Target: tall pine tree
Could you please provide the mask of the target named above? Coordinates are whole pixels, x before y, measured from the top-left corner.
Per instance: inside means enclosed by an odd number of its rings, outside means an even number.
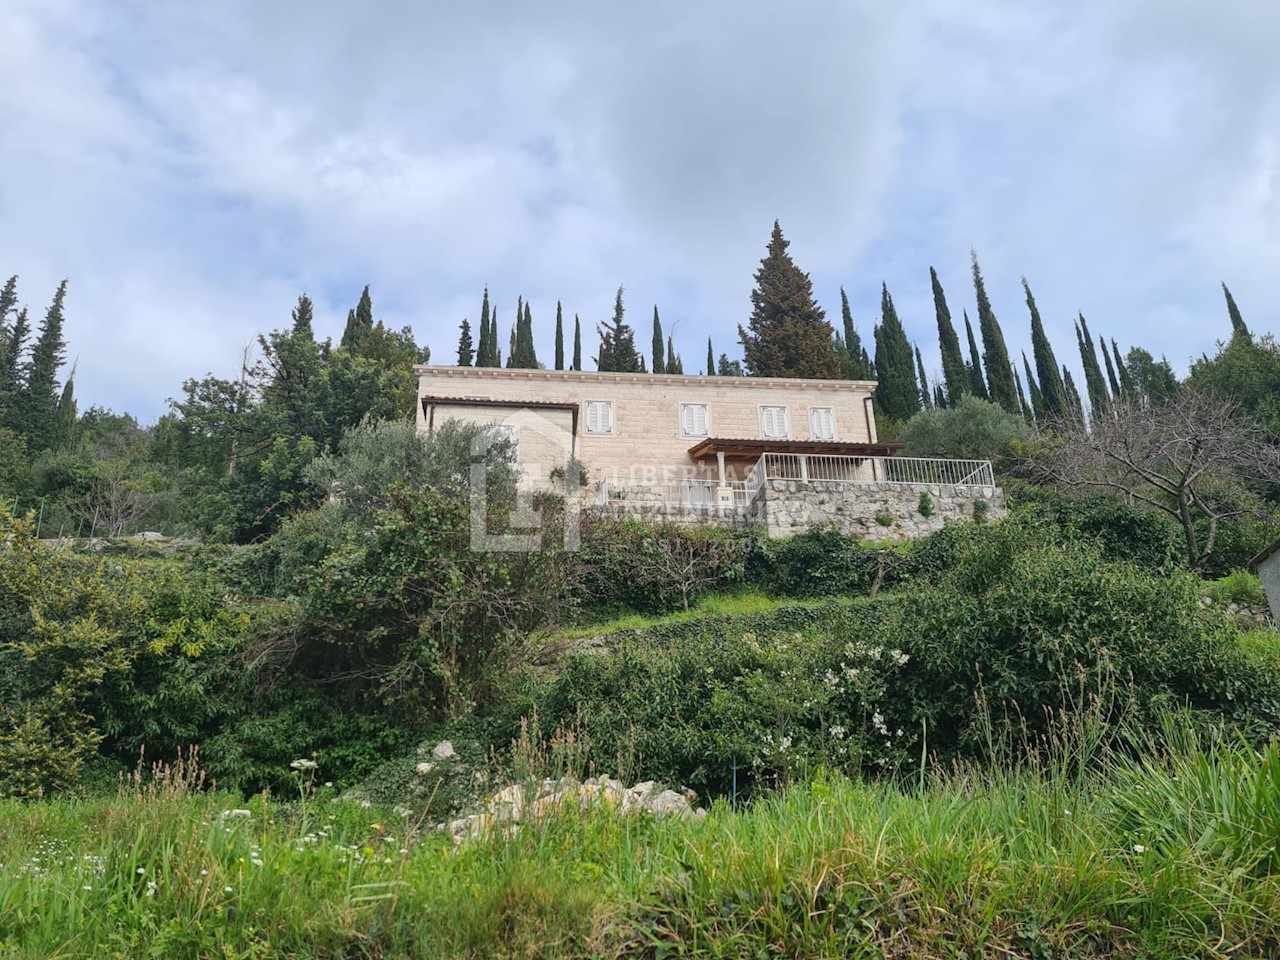
[[[714,355],[711,338],[708,336],[707,347],[707,359],[706,376],[712,376],[716,375],[716,369],[714,359]]]
[[[1046,335],[1036,303],[1025,275],[1022,282],[1031,319],[1031,339],[1037,374],[1046,414],[1050,417],[1063,417],[1067,415],[1065,389],[1052,346]]]
[[[353,349],[357,347],[367,334],[371,332],[374,326],[372,305],[369,286],[365,285],[356,308],[349,312],[347,322],[340,342],[341,346]]]
[[[1008,412],[1019,414],[1018,404],[1010,359],[1003,334],[990,303],[977,259],[976,252],[972,252],[972,272],[977,300],[979,325],[983,346],[983,364],[985,368],[990,399]]]
[[[597,358],[597,370],[612,372],[641,372],[640,355],[635,346],[633,329],[626,323],[623,299],[623,287],[619,286],[615,300],[615,308],[612,322],[601,325],[598,329],[600,340],[599,354]]]
[[[1110,394],[1114,401],[1119,401],[1122,397],[1122,390],[1121,385],[1117,377],[1110,353],[1107,348],[1104,338],[1100,335],[1098,342],[1101,348],[1101,353],[1105,364],[1110,391]]]
[[[1022,360],[1031,401],[1031,410],[1033,419],[1036,424],[1041,424],[1045,422],[1046,410],[1044,399],[1036,377],[1032,370],[1025,353],[1023,351]]]
[[[474,354],[472,335],[469,320],[464,318],[460,326],[460,333],[457,354],[457,366],[472,366]]]
[[[681,357],[675,352],[672,337],[669,333],[667,337],[666,348],[666,372],[670,374],[676,374],[683,375],[684,371]]]
[[[22,414],[30,451],[36,452],[53,445],[57,431],[57,405],[61,389],[57,375],[65,360],[66,343],[63,334],[64,317],[63,310],[68,281],[62,280],[42,322],[31,352],[29,368],[18,405]]]
[[[966,365],[966,370],[970,385],[970,392],[975,396],[981,399],[989,399],[989,395],[985,384],[981,358],[973,330],[966,310],[963,315],[970,355],[970,360]]]
[[[898,317],[886,284],[882,284],[881,322],[873,329],[876,351],[874,359],[878,385],[874,396],[879,409],[888,420],[904,422],[920,410],[920,397],[912,348]]]
[[[926,410],[933,408],[932,396],[921,353],[917,344],[914,349],[917,369],[919,380],[919,390],[921,407]]]
[[[809,276],[797,267],[787,251],[789,244],[775,220],[767,253],[755,275],[756,286],[751,295],[753,309],[747,327],[738,326],[746,367],[752,376],[763,376],[830,379],[840,376],[839,361],[832,349],[833,331],[823,311],[814,298]]]
[[[521,298],[518,302],[517,318],[509,363],[509,367],[519,369],[538,369],[538,364],[532,331],[531,309],[529,303]]]
[[[944,384],[948,404],[954,406],[961,396],[972,392],[972,383],[961,350],[960,344],[936,270],[931,265],[930,273],[938,331]]]
[[[845,380],[870,380],[872,376],[868,354],[858,333],[852,317],[848,299],[845,290],[841,286],[841,308],[843,332],[843,354],[841,358],[841,374]]]
[[[1032,408],[1029,405],[1023,386],[1023,380],[1015,366],[1014,372],[1014,376],[1019,402],[1022,409],[1022,415],[1025,421],[1030,424],[1034,424]]]
[[[1091,415],[1095,417],[1104,414],[1109,406],[1109,397],[1106,383],[1093,341],[1083,314],[1079,312],[1076,324],[1077,341],[1086,383]]]
[[[1084,419],[1084,412],[1081,397],[1074,383],[1073,376],[1064,364],[1061,371],[1066,395],[1065,405],[1067,409],[1066,414],[1078,423],[1082,423]]]
[[[582,371],[582,354],[581,331],[579,317],[575,313],[574,326],[574,337],[571,369],[575,371]]]
[[[558,299],[556,310],[555,336],[554,351],[554,370],[564,370],[564,365],[565,357],[563,323],[561,302]]]
[[[489,293],[486,285],[484,289],[480,319],[479,335],[474,364],[478,367],[486,367],[494,365],[490,362],[492,343],[490,327],[490,314]]]
[[[1120,385],[1120,391],[1124,398],[1131,401],[1138,399],[1138,391],[1118,348],[1116,340],[1112,338],[1111,343],[1114,361]]]
[[[1238,335],[1246,338],[1250,338],[1250,332],[1244,321],[1231,293],[1223,281],[1222,287],[1226,300],[1233,333],[1233,338]]]
[[[664,355],[664,340],[657,307],[655,303],[653,314],[653,325],[651,345],[652,365],[652,372],[656,374],[667,373]]]

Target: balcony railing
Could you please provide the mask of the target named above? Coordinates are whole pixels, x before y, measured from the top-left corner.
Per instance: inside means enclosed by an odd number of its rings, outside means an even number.
[[[894,457],[863,457],[764,453],[759,464],[764,480],[797,480],[861,484],[878,483],[971,486],[995,486],[994,474],[989,461]]]

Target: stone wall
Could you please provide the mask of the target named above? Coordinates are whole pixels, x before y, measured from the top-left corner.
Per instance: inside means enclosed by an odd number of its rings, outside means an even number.
[[[831,525],[845,533],[870,540],[913,539],[939,530],[949,521],[972,520],[976,510],[992,521],[1005,515],[1004,493],[997,487],[877,483],[855,484],[819,481],[771,480],[765,484],[759,519],[770,537],[781,537],[800,533],[815,526]],[[920,512],[922,493],[929,494],[932,510],[927,517]]]

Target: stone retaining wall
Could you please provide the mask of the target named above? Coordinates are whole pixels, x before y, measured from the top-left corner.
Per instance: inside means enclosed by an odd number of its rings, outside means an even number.
[[[766,483],[763,498],[763,524],[770,537],[789,536],[819,525],[831,525],[847,534],[870,540],[913,539],[939,530],[948,522],[974,519],[976,515],[992,521],[1005,515],[1004,493],[995,486],[962,486],[941,484],[847,483],[825,481],[771,480]],[[921,513],[921,498],[926,492],[931,503],[930,516]]]

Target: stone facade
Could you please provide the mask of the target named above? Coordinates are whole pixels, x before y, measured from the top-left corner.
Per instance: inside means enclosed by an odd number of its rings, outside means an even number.
[[[591,481],[606,480],[612,488],[686,476],[717,477],[716,461],[694,464],[688,450],[708,437],[750,440],[876,442],[875,424],[871,404],[875,382],[770,378],[720,377],[435,366],[416,367],[419,382],[418,427],[425,433],[447,419],[509,426],[517,442],[518,456],[529,487],[547,484],[549,471],[573,456],[586,466]],[[593,431],[588,406],[604,402],[612,408],[609,432]],[[781,407],[784,437],[765,437],[765,408]],[[682,412],[685,405],[705,407],[705,420],[690,434]],[[830,436],[814,436],[815,411],[830,411]],[[728,462],[725,479],[741,479],[749,465]]]
[[[926,535],[940,529],[948,522],[971,520],[978,516],[994,520],[1005,514],[1004,494],[996,487],[874,483],[856,484],[816,481],[771,480],[766,483],[756,511],[757,519],[771,537],[788,536],[816,526],[831,525],[845,533],[870,540],[910,539]],[[921,513],[922,494],[928,494],[929,517]]]

